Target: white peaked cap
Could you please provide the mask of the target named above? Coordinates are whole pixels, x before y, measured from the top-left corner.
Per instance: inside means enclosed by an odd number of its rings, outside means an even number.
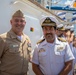
[[[47,17],[48,17],[57,24],[56,25],[60,24],[59,23],[57,19],[53,16],[46,16],[42,18],[41,18],[40,22],[41,26],[42,24]]]
[[[64,26],[63,24],[59,24],[58,26],[57,24],[57,28],[60,28]]]
[[[64,26],[65,30],[71,29],[71,26],[66,26],[68,25]]]
[[[73,31],[74,31],[74,25],[72,25],[70,30]]]

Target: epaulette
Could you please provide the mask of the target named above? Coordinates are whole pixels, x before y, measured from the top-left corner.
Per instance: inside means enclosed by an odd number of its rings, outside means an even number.
[[[66,42],[66,41],[67,40],[62,37],[58,37],[58,39],[59,41]]]
[[[46,39],[42,39],[38,41],[37,44],[38,44],[44,41]]]
[[[27,37],[26,39],[28,41],[29,41]]]

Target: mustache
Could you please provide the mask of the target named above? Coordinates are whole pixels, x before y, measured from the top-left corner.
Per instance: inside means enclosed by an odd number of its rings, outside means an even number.
[[[14,26],[19,27],[23,27],[25,25],[20,24],[20,25],[17,24]]]
[[[54,35],[51,33],[47,33],[46,36],[49,35]]]

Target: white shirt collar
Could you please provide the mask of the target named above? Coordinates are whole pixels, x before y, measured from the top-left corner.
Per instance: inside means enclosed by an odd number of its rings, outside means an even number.
[[[55,34],[55,39],[54,43],[51,44],[60,44],[60,42]],[[46,45],[48,42],[46,40],[41,43],[42,45]]]

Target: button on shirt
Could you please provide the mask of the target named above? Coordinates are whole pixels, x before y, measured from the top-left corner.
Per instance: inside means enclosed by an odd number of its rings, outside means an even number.
[[[63,68],[65,63],[66,62],[70,60],[73,60],[74,58],[73,54],[72,53],[68,44],[69,43],[63,42],[63,43],[56,38],[54,43],[52,44],[46,42],[46,40],[39,44],[37,44],[34,50],[32,61],[34,63],[38,65],[39,65],[40,68],[44,75],[58,75]]]

